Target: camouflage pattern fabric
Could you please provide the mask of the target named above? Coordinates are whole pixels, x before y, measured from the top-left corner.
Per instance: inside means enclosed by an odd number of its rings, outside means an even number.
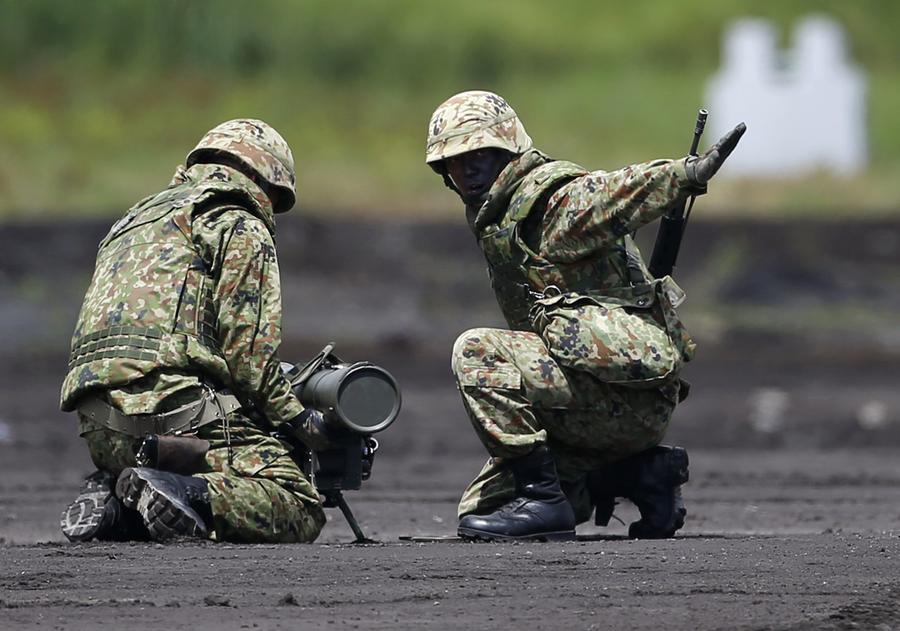
[[[429,125],[426,146],[426,163],[430,164],[467,152],[485,148],[503,149],[515,154],[519,154],[530,148],[532,141],[515,112],[503,98],[493,93],[482,91],[468,91],[453,96],[439,106],[432,116]]]
[[[661,159],[629,166],[614,172],[595,171],[573,180],[553,193],[547,204],[547,220],[540,228],[541,251],[550,260],[561,263],[573,262],[587,257],[602,256],[607,248],[616,246],[629,233],[661,217],[668,208],[692,194],[702,192],[688,179],[685,169],[685,159],[675,160]]]
[[[217,153],[223,153],[234,157],[257,173],[266,183],[279,189],[281,197],[273,212],[279,213],[288,211],[295,203],[295,168],[293,156],[289,145],[277,131],[263,121],[252,119],[235,119],[218,125],[207,133],[187,156],[185,164],[189,167],[203,160],[204,155],[212,155],[213,161]]]
[[[684,294],[671,278],[652,279],[629,233],[659,218],[673,205],[700,191],[687,177],[684,160],[656,160],[611,172],[591,172],[571,163],[557,161],[530,147],[517,155],[497,177],[483,205],[466,207],[467,219],[487,260],[492,286],[511,330],[475,329],[462,334],[453,348],[452,366],[468,415],[492,458],[466,491],[459,506],[460,515],[490,512],[514,497],[514,485],[502,461],[527,454],[536,443],[548,443],[565,489],[581,522],[588,517],[591,509],[584,482],[586,472],[660,443],[679,397],[681,365],[693,357],[695,346],[675,311]],[[478,131],[489,127],[503,108],[482,93],[465,93],[446,102],[433,116],[443,122],[451,111],[458,131],[452,141],[458,154],[483,144]],[[437,155],[429,145],[426,161]],[[430,129],[429,143],[441,130]]]
[[[625,384],[647,387],[670,378],[682,366],[682,358],[662,319],[658,321],[644,309],[634,308],[632,298],[618,303],[610,296],[587,297],[573,292],[558,297],[537,301],[534,316],[535,327],[556,360],[566,367],[585,372],[608,384]],[[645,304],[650,304],[651,297],[646,297]]]
[[[476,431],[492,458],[464,495],[459,507],[459,515],[489,512],[510,499],[514,491],[512,479],[502,464],[503,460],[526,455],[537,443],[545,443],[550,447],[565,490],[572,496],[582,491],[581,502],[589,501],[584,490],[576,491],[587,472],[657,444],[662,440],[678,398],[680,386],[678,379],[671,379],[658,388],[631,388],[602,383],[585,372],[563,368],[552,356],[546,345],[536,333],[486,328],[469,330],[458,338],[453,350],[452,368],[466,409]]]
[[[281,342],[281,298],[279,273],[273,237],[274,223],[271,206],[262,190],[242,173],[226,166],[199,164],[179,171],[168,189],[137,204],[113,228],[101,244],[94,273],[76,325],[69,371],[62,386],[61,408],[66,411],[74,409],[80,396],[98,390],[125,415],[164,412],[197,398],[201,382],[230,390],[246,405],[258,409],[273,426],[294,418],[303,409],[281,372],[277,353]]]
[[[228,418],[231,459],[229,463],[229,442],[221,425],[213,424],[198,428],[197,437],[210,441],[210,448],[205,457],[206,469],[194,475],[207,480],[214,523],[210,536],[219,541],[258,543],[294,543],[315,541],[325,523],[325,516],[316,490],[289,455],[289,448],[278,440],[262,432],[248,419],[238,412]],[[125,467],[135,467],[135,452],[142,439],[95,426],[83,416],[80,421],[82,435],[87,443],[91,457],[97,468],[118,475]]]
[[[288,449],[265,430],[295,418],[303,409],[281,371],[278,351],[281,341],[281,291],[274,239],[275,225],[271,200],[265,190],[251,178],[230,165],[196,162],[206,150],[232,155],[254,168],[268,183],[288,190],[293,204],[293,157],[280,135],[258,121],[232,121],[211,131],[191,155],[186,167],[179,167],[166,189],[135,204],[111,229],[100,245],[92,281],[86,293],[73,337],[69,368],[62,387],[60,405],[65,412],[76,409],[82,396],[99,396],[126,415],[152,414],[170,411],[198,399],[204,388],[228,389],[252,415],[231,414],[229,441],[218,424],[199,427],[198,434],[213,445],[206,457],[207,470],[198,474],[209,482],[215,538],[232,541],[312,541],[326,521],[316,490],[289,456]],[[134,450],[140,438],[93,426],[82,416],[81,429],[97,468],[116,473],[134,464]]]

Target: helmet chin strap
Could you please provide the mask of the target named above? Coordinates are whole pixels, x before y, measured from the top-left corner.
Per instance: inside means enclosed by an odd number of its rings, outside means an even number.
[[[441,161],[436,163],[431,164],[432,169],[442,177],[443,182],[446,187],[461,197],[462,195],[449,176],[448,171],[444,162]]]
[[[445,173],[441,175],[445,186],[451,190],[461,196],[461,193],[455,185],[450,177]]]

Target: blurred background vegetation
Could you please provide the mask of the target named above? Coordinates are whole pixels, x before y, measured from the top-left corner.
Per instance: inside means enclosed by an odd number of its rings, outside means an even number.
[[[718,67],[723,29],[736,17],[771,17],[786,41],[797,17],[825,11],[845,26],[853,60],[868,72],[871,169],[863,176],[849,180],[820,175],[801,180],[724,182],[703,204],[705,213],[770,215],[811,213],[841,217],[898,212],[900,193],[900,3],[883,0],[755,0],[633,0],[629,2],[590,0],[456,0],[447,3],[416,0],[191,1],[185,0],[0,0],[0,217],[10,220],[86,215],[116,215],[140,197],[165,185],[174,167],[209,127],[234,116],[259,117],[274,125],[292,143],[299,170],[300,208],[305,212],[437,218],[456,212],[456,202],[423,163],[424,133],[430,113],[443,99],[460,90],[478,88],[499,91],[514,105],[540,149],[591,167],[609,169],[656,157],[676,157],[685,154],[706,81]]]

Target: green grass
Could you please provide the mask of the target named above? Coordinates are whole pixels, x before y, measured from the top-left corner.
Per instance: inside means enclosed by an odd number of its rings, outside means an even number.
[[[824,176],[774,182],[730,181],[715,185],[703,204],[704,212],[852,216],[898,211],[900,155],[900,40],[893,31],[900,20],[900,2],[776,1],[636,0],[630,3],[575,0],[566,2],[462,0],[451,4],[415,0],[281,1],[87,0],[78,3],[0,0],[0,218],[117,214],[136,199],[166,183],[172,170],[208,127],[234,116],[255,116],[274,124],[291,143],[297,160],[300,206],[305,212],[387,214],[428,219],[458,212],[456,201],[423,163],[424,134],[429,115],[444,98],[463,89],[486,88],[503,93],[518,110],[539,147],[554,155],[605,170],[659,156],[675,157],[685,152],[705,80],[717,66],[722,28],[734,17],[749,13],[771,17],[785,32],[798,16],[825,9],[840,17],[848,31],[854,58],[870,72],[871,170],[852,181]]]

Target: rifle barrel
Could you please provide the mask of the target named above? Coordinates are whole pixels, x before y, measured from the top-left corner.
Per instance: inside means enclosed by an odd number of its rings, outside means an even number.
[[[700,139],[704,131],[706,122],[708,115],[708,111],[705,109],[699,109],[694,131],[694,135],[690,150],[689,155],[694,156],[698,155],[697,153]]]

